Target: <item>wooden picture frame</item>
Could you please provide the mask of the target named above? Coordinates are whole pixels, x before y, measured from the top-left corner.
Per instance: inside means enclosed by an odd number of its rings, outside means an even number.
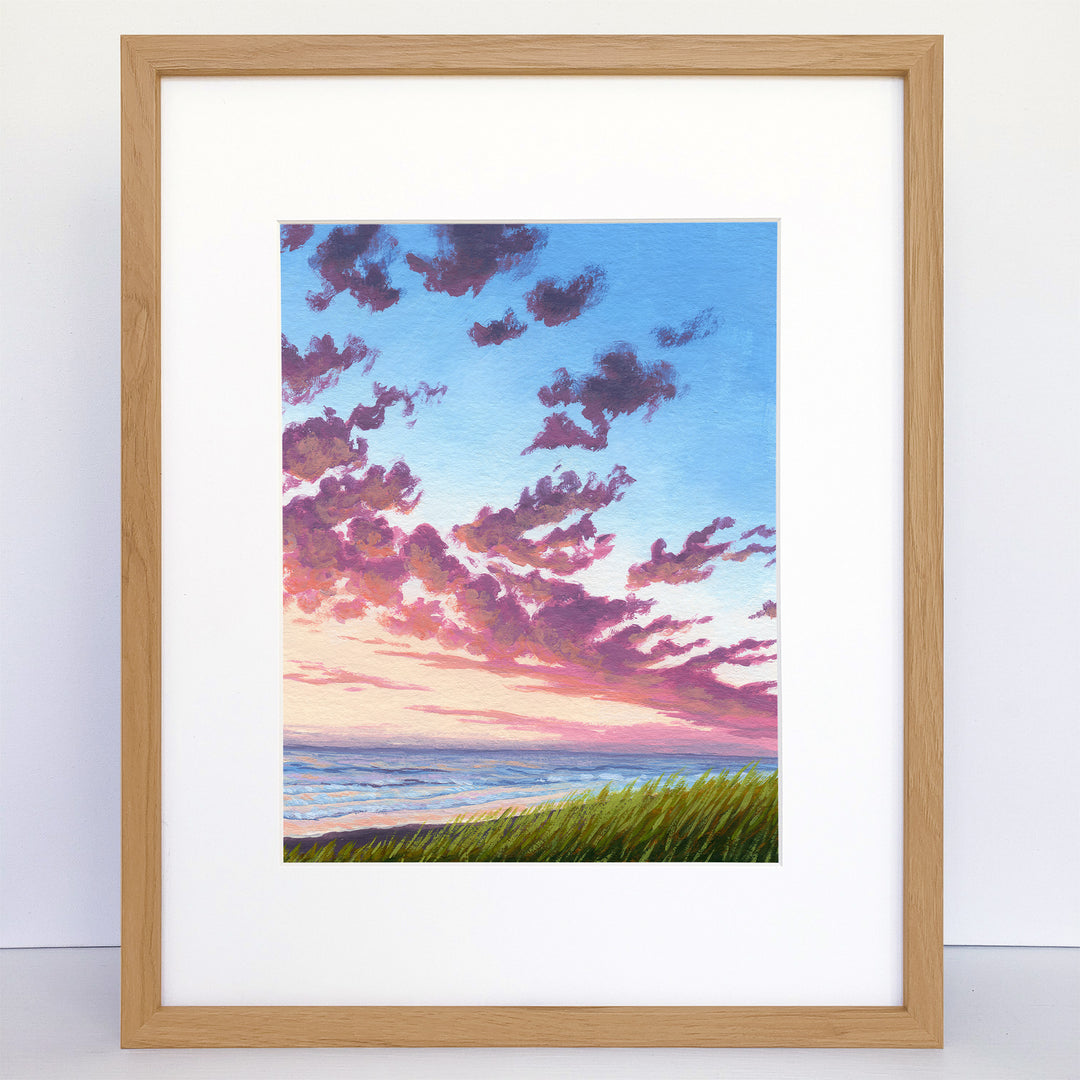
[[[935,36],[825,37],[381,37],[138,37],[122,38],[123,720],[122,1046],[129,1047],[409,1046],[549,1046],[940,1047],[943,1039],[942,974],[942,39]],[[759,1007],[161,1006],[161,773],[160,80],[165,77],[246,75],[605,76],[888,76],[904,80],[904,514],[903,1004],[899,1006]]]

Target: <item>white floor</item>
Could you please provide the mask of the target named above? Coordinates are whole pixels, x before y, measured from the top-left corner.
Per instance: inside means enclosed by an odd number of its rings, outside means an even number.
[[[5,1080],[66,1080],[183,1078],[187,1080],[317,1080],[328,1077],[362,1077],[366,1080],[509,1080],[521,1077],[584,1080],[681,1080],[685,1078],[777,1080],[852,1078],[934,1077],[973,1080],[1077,1080],[1080,1076],[1080,950],[1032,948],[950,948],[946,950],[946,1048],[942,1051],[698,1050],[411,1050],[293,1050],[123,1051],[118,1049],[118,948],[7,950],[2,951],[2,1034],[0,1076]]]

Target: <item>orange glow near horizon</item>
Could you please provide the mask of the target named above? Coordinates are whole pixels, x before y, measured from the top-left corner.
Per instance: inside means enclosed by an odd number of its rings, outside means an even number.
[[[759,717],[732,715],[710,725],[670,715],[632,692],[538,664],[497,664],[388,633],[372,618],[343,622],[298,616],[286,611],[284,634],[285,740],[291,744],[364,747],[501,748],[631,751],[639,750],[776,755],[775,723],[763,726]]]

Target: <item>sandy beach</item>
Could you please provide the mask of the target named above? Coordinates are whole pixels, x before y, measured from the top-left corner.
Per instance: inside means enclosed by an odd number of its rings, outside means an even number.
[[[494,816],[507,810],[521,810],[553,800],[550,793],[532,797],[522,797],[428,811],[423,822],[416,821],[414,812],[404,811],[367,812],[333,818],[309,820],[284,820],[284,837],[287,842],[304,839],[316,839],[321,842],[340,837],[371,833],[371,838],[384,837],[399,829],[420,830],[439,827],[453,820],[477,815]]]
[[[458,828],[444,823],[419,823],[378,828],[374,827],[329,833],[307,837],[285,837],[284,844],[286,851],[300,850],[305,852],[333,841],[339,851],[349,843],[359,847],[375,841],[393,841],[406,840],[420,836],[428,836],[449,828]],[[510,827],[520,819],[520,814],[505,819]]]
[[[416,836],[429,834],[444,828],[445,824],[414,824],[379,828],[369,828],[350,831],[329,833],[311,837],[285,837],[285,848],[290,851],[296,849],[306,851],[330,842],[336,842],[338,849],[349,843],[359,846],[378,840],[382,841],[408,839]]]

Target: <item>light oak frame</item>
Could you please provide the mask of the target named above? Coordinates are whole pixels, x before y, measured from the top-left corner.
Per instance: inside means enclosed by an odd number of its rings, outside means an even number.
[[[815,37],[575,36],[481,37],[141,36],[122,38],[122,401],[123,825],[121,1042],[124,1047],[419,1046],[549,1046],[940,1047],[943,1041],[942,958],[942,38],[934,36]],[[904,81],[904,678],[903,1005],[891,1007],[162,1007],[161,1002],[161,721],[160,234],[160,80],[165,77],[286,75],[597,76],[892,76]]]

